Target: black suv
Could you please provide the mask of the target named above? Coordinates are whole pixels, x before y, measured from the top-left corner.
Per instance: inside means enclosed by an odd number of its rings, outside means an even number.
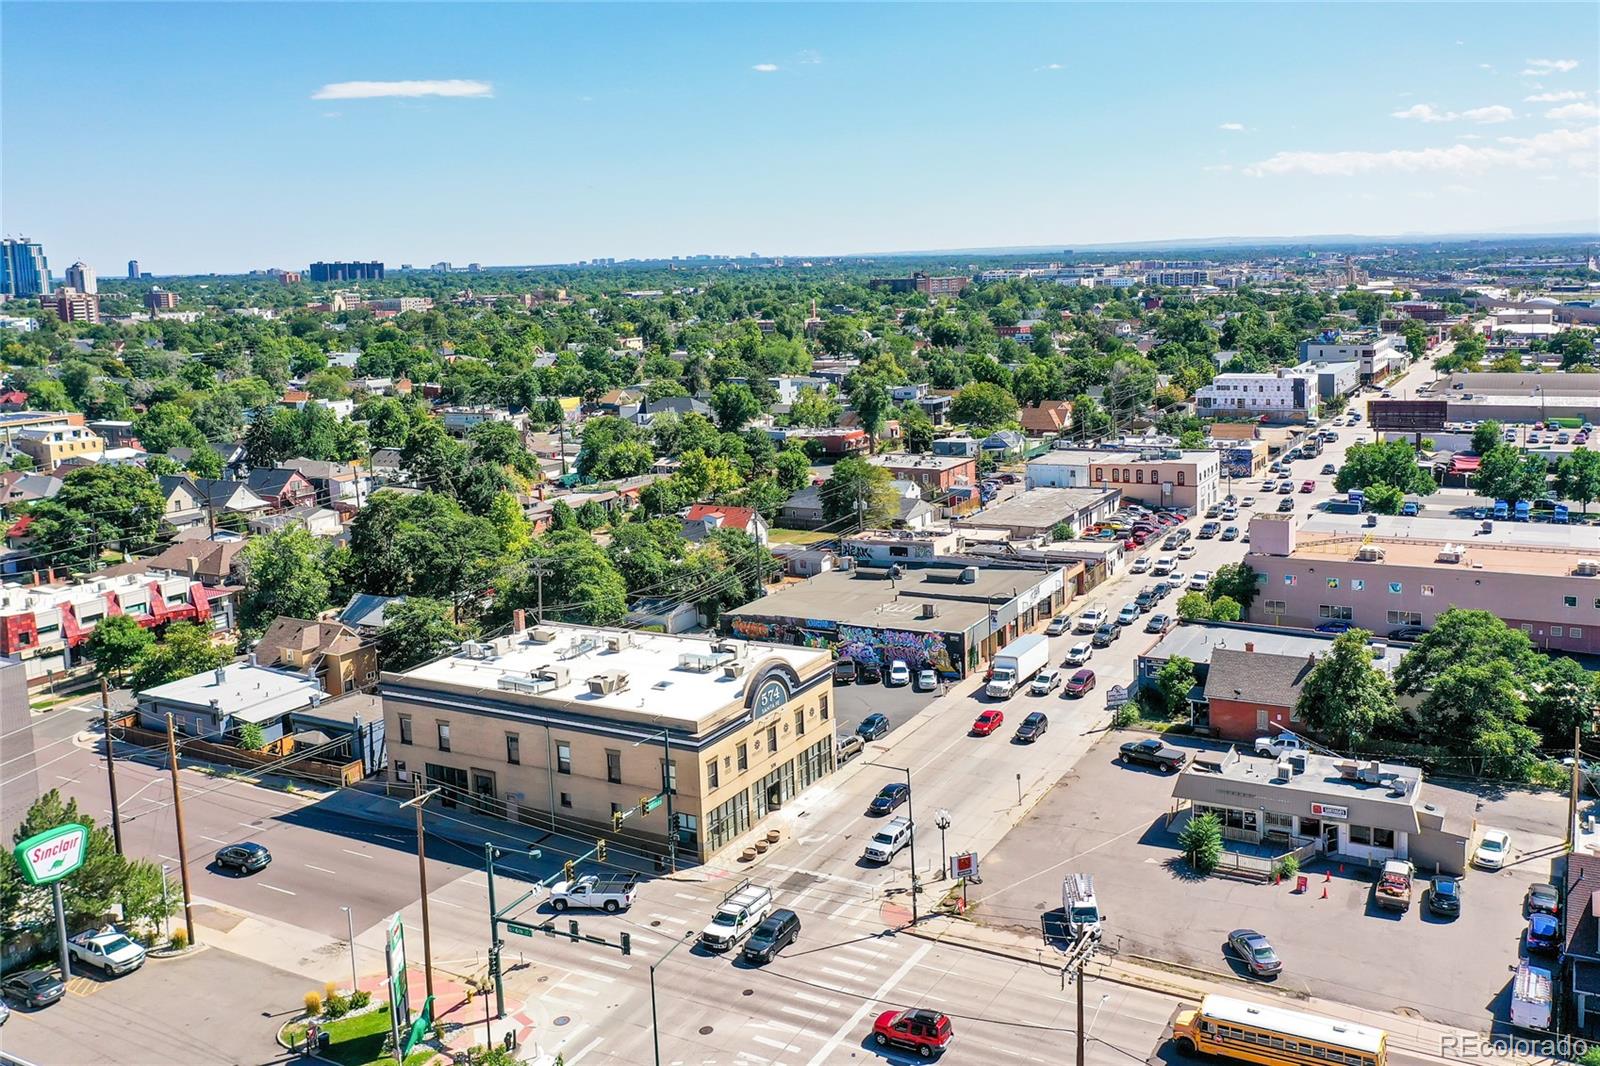
[[[877,663],[868,661],[862,661],[857,664],[857,681],[862,684],[876,684],[881,682],[882,678],[881,669]]]
[[[1029,714],[1019,726],[1014,735],[1014,739],[1019,742],[1030,743],[1036,740],[1046,732],[1048,727],[1048,718],[1043,712],[1034,712]]]
[[[1120,628],[1112,623],[1106,623],[1096,629],[1091,642],[1094,647],[1107,647],[1120,636]]]
[[[800,920],[792,910],[780,909],[773,911],[751,934],[743,947],[743,958],[749,963],[763,963],[771,961],[781,949],[797,941],[800,929]]]
[[[836,662],[833,668],[833,683],[838,684],[850,684],[855,682],[857,674],[857,667],[854,660],[844,659]]]
[[[265,846],[252,842],[245,842],[226,846],[217,852],[215,861],[219,868],[232,869],[240,873],[253,873],[265,868],[272,860],[271,854]]]

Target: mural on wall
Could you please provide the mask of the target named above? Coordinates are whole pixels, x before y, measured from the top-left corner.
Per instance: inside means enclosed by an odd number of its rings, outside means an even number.
[[[808,629],[781,622],[768,622],[738,617],[730,622],[733,634],[746,639],[789,644],[819,649],[828,649],[834,645],[831,635],[813,632]]]
[[[912,668],[930,667],[942,673],[960,673],[957,663],[958,650],[953,652],[942,635],[929,633],[915,633],[897,630],[882,630],[840,625],[838,649],[840,657],[884,665],[896,659],[904,661]]]

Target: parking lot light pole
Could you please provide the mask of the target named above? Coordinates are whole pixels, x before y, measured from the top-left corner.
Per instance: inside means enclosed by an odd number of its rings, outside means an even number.
[[[917,871],[915,848],[915,832],[914,799],[911,783],[911,768],[879,763],[871,763],[870,765],[903,772],[906,776],[907,792],[907,816],[912,828],[909,843],[911,870],[911,903],[912,915],[911,924],[915,926],[919,922]]]
[[[347,927],[352,973],[352,994],[359,990],[358,984],[356,954],[353,930],[353,913],[350,906],[341,906],[341,910],[347,915]]]

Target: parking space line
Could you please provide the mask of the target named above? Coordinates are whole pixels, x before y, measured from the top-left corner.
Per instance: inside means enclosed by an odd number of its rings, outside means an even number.
[[[346,854],[367,859],[375,857],[369,853],[355,851],[348,849],[340,849]]]
[[[261,887],[284,894],[293,896],[297,894],[289,890],[283,889],[269,884],[261,883]]]
[[[307,868],[328,874],[337,876],[337,872],[333,870],[307,863],[304,864]]]
[[[569,1057],[564,1057],[564,1061],[574,1066],[579,1060],[603,1041],[604,1037],[596,1037],[595,1039]]]

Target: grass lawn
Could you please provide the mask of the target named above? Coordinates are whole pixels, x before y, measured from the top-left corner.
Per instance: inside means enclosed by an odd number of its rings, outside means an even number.
[[[835,539],[837,535],[819,530],[804,530],[770,529],[769,534],[769,540],[774,543],[805,545]]]
[[[355,1017],[324,1022],[321,1028],[332,1038],[326,1057],[347,1066],[395,1066],[395,1059],[383,1054],[384,1043],[390,1032],[390,1017],[385,1007]],[[428,1061],[435,1053],[430,1050],[419,1048],[406,1057],[405,1066],[417,1066]],[[305,1025],[298,1023],[285,1028],[284,1037],[296,1046],[304,1039]]]

